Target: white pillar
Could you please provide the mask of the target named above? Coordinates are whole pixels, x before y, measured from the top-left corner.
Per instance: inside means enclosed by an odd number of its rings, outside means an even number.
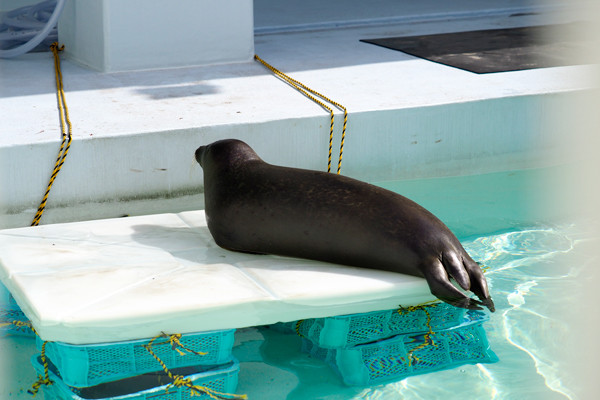
[[[253,31],[253,0],[244,0],[68,0],[59,23],[59,40],[66,45],[66,55],[74,61],[100,71],[107,72],[175,67],[248,61],[252,58],[254,50]]]

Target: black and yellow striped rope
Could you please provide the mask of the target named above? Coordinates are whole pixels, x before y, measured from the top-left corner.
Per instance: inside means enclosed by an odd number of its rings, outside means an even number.
[[[153,343],[156,345],[168,344],[167,343],[171,344],[171,349],[177,351],[181,356],[185,355],[184,351],[190,353],[201,356],[209,353],[200,352],[190,349],[182,344],[180,340],[182,336],[181,334],[174,334],[168,335],[163,332],[163,333],[155,338],[155,340],[160,337],[168,338],[165,342]],[[183,351],[179,349],[180,347]]]
[[[333,105],[344,112],[344,120],[342,130],[339,154],[337,170],[337,174],[340,174],[342,161],[344,144],[347,125],[348,114],[346,107],[337,102],[310,88],[304,84],[292,78],[274,67],[262,59],[257,54],[253,57],[277,76],[286,82],[311,100],[319,105],[330,113],[330,131],[329,140],[328,159],[327,172],[331,172],[331,164],[333,141],[334,117],[333,109],[320,100],[315,97],[316,96]]]
[[[303,318],[302,320],[298,320],[295,325],[295,330],[298,336],[303,337],[305,336],[300,332],[300,328],[302,324],[305,320]]]
[[[45,354],[46,350],[47,340],[42,345],[40,357],[42,364],[44,368],[44,375],[38,375],[38,380],[32,384],[32,388],[27,391],[34,397],[36,396],[41,386],[46,385],[46,386],[51,385],[54,383],[49,377],[49,365]],[[0,324],[0,328],[9,325],[13,325],[20,329],[25,328],[30,329],[33,333],[37,335],[37,333],[35,329],[29,321],[12,320],[12,321],[5,322]]]
[[[156,340],[162,337],[168,337],[169,339],[165,342],[159,344],[169,343],[173,344],[173,348],[180,347],[187,351],[190,351],[196,354],[201,354],[184,347],[179,341],[181,335],[177,334],[173,335],[169,335],[162,333],[161,334],[152,339],[149,343],[143,346],[156,360],[159,363],[163,370],[173,382],[166,386],[166,391],[167,393],[172,386],[179,388],[180,387],[185,387],[189,388],[191,397],[196,396],[207,395],[214,400],[247,399],[247,395],[242,395],[219,392],[213,389],[204,386],[194,385],[192,380],[181,375],[173,374],[162,360],[156,355],[152,349],[152,346],[160,343],[155,343]],[[183,355],[185,353],[178,352]]]
[[[423,343],[408,351],[408,365],[411,366],[414,361],[419,361],[419,358],[414,355],[414,353],[430,345],[435,347],[437,346],[434,342],[431,336],[435,333],[432,329],[431,324],[431,316],[427,309],[430,307],[434,307],[438,305],[437,300],[432,301],[428,302],[415,306],[410,306],[406,308],[400,307],[397,312],[401,315],[406,312],[413,312],[418,310],[422,310],[426,315],[427,320],[426,324],[428,331],[423,336]]]
[[[46,386],[51,385],[54,383],[49,377],[49,366],[48,361],[46,355],[46,346],[49,341],[44,341],[42,345],[40,357],[44,370],[44,375],[38,375],[38,380],[32,384],[32,388],[27,391],[34,397],[37,395],[41,386],[46,385]],[[0,323],[0,327],[13,324],[18,328],[26,328],[30,329],[33,333],[37,335],[36,329],[32,326],[31,322],[25,321],[14,320],[1,324]]]
[[[180,341],[182,334],[175,334],[169,335],[162,333],[152,339],[148,344],[143,346],[157,361],[173,382],[166,387],[167,393],[171,386],[179,387],[184,386],[190,388],[190,396],[199,396],[205,394],[216,400],[247,399],[247,395],[241,395],[224,393],[205,387],[194,385],[191,380],[180,375],[174,375],[170,372],[165,364],[152,350],[152,345],[171,344],[172,349],[176,351],[181,355],[185,355],[184,351],[190,353],[198,355],[206,355],[206,353],[193,350],[185,346]],[[44,340],[41,350],[40,357],[44,370],[44,375],[38,375],[38,380],[32,384],[32,388],[28,390],[32,397],[36,396],[42,386],[48,386],[54,383],[49,376],[49,364],[46,355],[46,346],[49,342]],[[0,324],[0,327],[8,325],[14,325],[19,328],[24,327],[31,329],[37,336],[37,332],[30,322],[14,320]],[[167,338],[162,342],[155,342],[160,338]]]
[[[14,325],[17,329],[18,330],[22,332],[27,332],[29,330],[33,331],[35,334],[35,331],[32,326],[30,322],[26,321],[16,320],[11,320],[11,321],[0,323],[0,328],[10,325]]]
[[[54,383],[49,377],[49,365],[45,354],[48,341],[44,341],[42,345],[40,357],[44,368],[44,375],[38,375],[38,380],[32,384],[32,388],[28,390],[28,394],[29,393],[34,397],[36,396],[39,390],[43,385],[48,386]]]
[[[56,85],[59,114],[62,137],[62,141],[59,150],[58,156],[45,193],[41,201],[31,225],[36,227],[39,223],[46,206],[51,188],[58,174],[64,163],[70,147],[72,139],[72,127],[68,112],[63,85],[62,74],[60,66],[60,61],[59,52],[64,50],[64,45],[59,47],[58,43],[56,42],[50,46],[54,56],[54,62]]]

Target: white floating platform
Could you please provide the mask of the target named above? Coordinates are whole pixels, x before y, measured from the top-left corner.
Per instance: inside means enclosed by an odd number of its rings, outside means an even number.
[[[10,291],[43,340],[68,342],[74,344],[97,343],[152,337],[162,332],[183,333],[254,326],[308,318],[374,311],[417,304],[434,299],[424,279],[400,274],[289,258],[231,252],[217,246],[207,228],[204,211],[191,211],[177,214],[164,214],[12,229],[0,231],[0,279]]]

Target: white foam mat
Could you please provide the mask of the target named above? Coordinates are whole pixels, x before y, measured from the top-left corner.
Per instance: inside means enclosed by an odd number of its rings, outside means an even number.
[[[184,333],[252,326],[303,319],[372,311],[412,305],[433,299],[424,279],[390,272],[356,268],[292,258],[231,252],[218,247],[210,235],[203,210],[176,214],[164,214],[0,230],[0,279],[10,291],[43,340],[58,341],[76,344],[97,343],[153,337],[161,332]]]

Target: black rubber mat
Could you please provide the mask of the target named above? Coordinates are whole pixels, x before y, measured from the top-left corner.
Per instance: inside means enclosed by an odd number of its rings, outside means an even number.
[[[502,29],[483,30],[418,36],[371,39],[364,39],[360,41],[396,50],[425,59],[476,73],[489,73],[581,64],[585,63],[586,46],[592,45],[580,35],[580,24],[571,24],[538,26]]]

